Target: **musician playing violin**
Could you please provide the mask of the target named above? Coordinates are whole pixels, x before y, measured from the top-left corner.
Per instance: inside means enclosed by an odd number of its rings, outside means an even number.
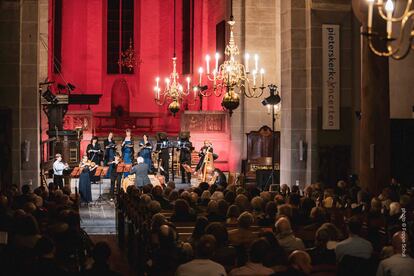
[[[116,185],[116,188],[117,194],[120,190],[120,188],[122,173],[118,173],[117,170],[118,165],[122,162],[122,161],[121,157],[119,153],[115,153],[115,155],[114,160],[108,163],[109,167],[110,172],[111,170],[110,179],[111,180],[110,193],[111,199],[113,199],[114,195],[114,190]]]
[[[97,167],[95,163],[88,160],[88,156],[84,155],[79,165],[81,172],[79,178],[79,191],[81,199],[81,202],[88,204],[92,201],[91,186],[91,173],[92,175]]]
[[[91,142],[87,147],[87,151],[86,149],[88,160],[89,160],[97,165],[100,165],[101,160],[102,152],[101,148],[98,142],[98,137],[94,136],[93,138],[92,136]],[[95,182],[99,181],[99,177],[97,177],[93,175],[91,178],[91,181],[95,183]]]

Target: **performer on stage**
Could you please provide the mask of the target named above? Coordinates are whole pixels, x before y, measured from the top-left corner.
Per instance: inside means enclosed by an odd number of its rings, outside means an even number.
[[[110,181],[111,179],[110,194],[112,200],[114,196],[114,190],[116,186],[116,189],[117,193],[119,193],[120,189],[121,180],[122,174],[117,172],[117,168],[119,163],[122,162],[121,155],[120,157],[119,153],[116,153],[113,161],[112,161],[108,163],[109,167],[109,170],[111,170]]]
[[[159,141],[157,143],[156,149],[159,153],[158,158],[159,166],[158,164],[160,173],[164,176],[165,182],[169,182],[169,162],[170,156],[168,144],[168,139],[163,137],[164,138],[159,137]]]
[[[97,167],[97,165],[89,160],[87,155],[84,155],[81,162],[79,166],[81,170],[81,173],[79,177],[79,192],[81,200],[81,202],[85,203],[89,203],[92,201],[91,186],[91,181],[90,177],[91,173],[95,173],[94,172]]]
[[[222,188],[226,188],[227,184],[226,176],[224,174],[220,169],[216,168],[215,168],[213,172],[213,175],[212,180],[210,184],[213,185],[217,185],[217,186]]]
[[[63,171],[69,168],[68,164],[62,162],[62,158],[61,154],[57,153],[55,156],[55,161],[53,164],[53,181],[55,188],[59,187],[62,191],[64,185],[63,184]]]
[[[104,142],[105,155],[104,158],[104,165],[107,166],[108,166],[110,162],[114,161],[114,159],[116,152],[116,144],[114,140],[113,139],[113,133],[111,132],[109,132],[108,137]],[[112,166],[109,166],[108,172],[106,176],[107,178],[111,176],[111,172]]]
[[[122,143],[122,158],[125,164],[132,164],[134,155],[134,146],[131,134],[131,130],[129,129],[126,130],[126,135]],[[128,176],[129,174],[130,173],[126,172],[124,173],[124,177]]]
[[[182,178],[182,183],[184,184],[186,183],[191,184],[191,172],[187,171],[183,165],[186,165],[191,166],[191,152],[193,149],[192,143],[190,142],[188,137],[184,138],[180,138],[179,144],[180,152],[180,162],[181,166],[180,167],[180,171]],[[186,180],[187,177],[187,182]]]
[[[214,160],[218,158],[217,154],[214,154],[213,151],[212,143],[210,141],[206,140],[204,142],[204,146],[200,149],[199,154],[200,159],[196,167],[196,171],[203,169],[204,165],[204,160],[207,153],[210,152],[213,154],[213,158]]]
[[[144,164],[145,162],[148,166],[149,173],[150,172],[152,172],[152,159],[151,161],[152,148],[153,148],[151,143],[149,142],[148,137],[145,133],[143,136],[143,140],[141,140],[139,145],[141,149],[139,153],[139,157],[140,155],[144,160]]]
[[[90,161],[95,163],[98,167],[99,166],[101,161],[102,151],[100,146],[98,142],[98,137],[94,136],[93,138],[92,136],[91,143],[88,145],[87,150],[87,156]],[[100,178],[101,177],[99,177],[92,175],[91,177],[91,181],[94,183],[98,182]]]
[[[135,186],[138,187],[142,187],[147,184],[151,184],[151,182],[148,176],[148,165],[144,162],[144,158],[140,156],[140,157],[137,158],[137,165],[133,166],[131,170],[131,174],[135,174],[136,175],[135,180]]]

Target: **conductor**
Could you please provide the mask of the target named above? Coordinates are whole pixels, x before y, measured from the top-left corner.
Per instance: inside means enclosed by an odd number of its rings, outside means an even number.
[[[133,166],[131,170],[131,174],[135,174],[136,175],[135,180],[135,186],[138,187],[142,187],[147,184],[150,184],[151,182],[148,176],[148,171],[149,169],[148,164],[144,163],[144,158],[140,156],[140,157],[137,158],[137,165]]]

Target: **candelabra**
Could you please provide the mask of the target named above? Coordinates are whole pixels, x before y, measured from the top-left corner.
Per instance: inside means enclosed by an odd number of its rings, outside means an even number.
[[[156,76],[156,86],[154,87],[155,97],[155,102],[159,105],[163,105],[167,102],[170,102],[168,106],[168,110],[174,115],[180,110],[181,103],[185,97],[191,94],[191,90],[190,86],[191,82],[191,78],[189,77],[186,78],[187,85],[186,90],[179,82],[179,75],[176,69],[176,57],[174,54],[173,61],[173,70],[169,77],[165,79],[165,88],[162,90],[160,86],[160,78]],[[190,105],[195,104],[195,100],[197,95],[197,91],[193,89],[193,100],[189,103]]]
[[[412,48],[414,51],[414,45],[412,41],[414,37],[414,28],[412,23],[414,15],[414,9],[411,9],[412,0],[407,0],[403,13],[399,16],[396,17],[392,15],[395,11],[393,0],[387,0],[385,4],[383,0],[366,0],[368,4],[367,30],[362,34],[368,37],[369,46],[372,52],[379,56],[391,57],[397,60],[405,58],[409,53]],[[373,19],[374,7],[377,8],[380,18],[386,22],[386,35],[382,36],[373,30]],[[375,42],[374,38],[378,38],[386,43],[385,49],[378,49],[382,47],[374,46]],[[395,36],[393,32],[393,24],[399,24],[399,33]]]
[[[174,116],[180,109],[181,104],[183,100],[186,96],[190,95],[191,91],[190,87],[191,79],[188,75],[186,79],[187,85],[186,89],[180,84],[179,79],[179,75],[176,68],[176,10],[176,1],[174,0],[174,52],[172,60],[173,62],[173,70],[169,77],[165,79],[165,88],[162,90],[160,87],[160,78],[156,76],[156,85],[154,89],[155,95],[155,102],[159,105],[163,105],[167,102],[169,102],[168,109]],[[197,89],[193,89],[194,93],[193,101],[189,101],[189,105],[195,104],[197,93]]]
[[[200,91],[202,96],[210,96],[214,94],[215,96],[219,97],[224,93],[222,101],[222,106],[229,111],[231,116],[233,110],[239,106],[239,95],[243,94],[249,98],[257,98],[261,96],[265,88],[264,77],[265,72],[263,68],[259,68],[259,57],[256,53],[254,56],[254,67],[251,72],[249,67],[250,55],[247,53],[245,54],[244,65],[238,61],[240,52],[235,42],[233,29],[234,29],[235,22],[232,15],[228,22],[230,29],[230,34],[229,41],[225,49],[225,59],[223,63],[219,65],[220,54],[216,53],[215,56],[215,65],[212,71],[210,68],[210,56],[206,55],[205,59],[206,77],[203,77],[204,72],[204,68],[200,67],[198,71],[199,75],[199,85],[201,88],[203,79],[205,79],[212,84],[212,89],[205,90],[204,92]]]

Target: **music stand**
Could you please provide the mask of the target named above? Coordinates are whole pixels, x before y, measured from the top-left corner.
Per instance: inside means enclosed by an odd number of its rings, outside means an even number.
[[[70,172],[70,177],[73,178],[77,179],[77,186],[75,182],[75,196],[77,201],[78,199],[79,183],[79,177],[81,172],[81,168],[79,167],[74,167],[71,173]]]
[[[95,203],[100,203],[98,202],[107,201],[103,198],[102,193],[102,181],[103,181],[102,177],[103,177],[107,174],[109,167],[104,167],[98,166],[96,169],[95,173],[94,175],[100,179],[99,182],[99,196]]]

